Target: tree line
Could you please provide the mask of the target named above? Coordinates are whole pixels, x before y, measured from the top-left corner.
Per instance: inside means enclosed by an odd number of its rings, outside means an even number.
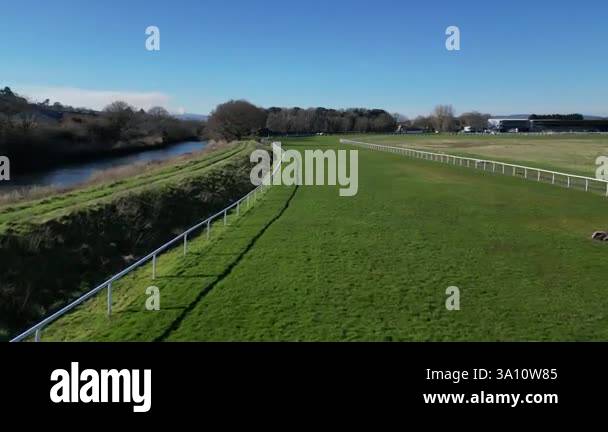
[[[61,161],[74,157],[79,157],[167,144],[197,137],[225,141],[240,140],[247,137],[278,135],[298,135],[348,133],[383,133],[404,132],[412,129],[425,132],[457,132],[468,126],[472,131],[483,131],[487,129],[490,115],[475,111],[456,115],[451,105],[438,105],[429,115],[408,119],[398,114],[391,114],[382,109],[352,108],[348,109],[310,108],[289,108],[273,107],[265,109],[244,100],[231,100],[217,106],[206,122],[181,120],[170,115],[163,107],[155,107],[148,110],[137,109],[124,102],[116,101],[100,111],[65,106],[58,102],[51,105],[49,100],[33,104],[7,87],[0,91],[0,154],[14,157],[16,170],[25,169],[54,160]],[[558,118],[560,115],[544,116],[534,115],[530,118]],[[569,119],[579,115],[560,116]]]
[[[131,106],[125,102],[117,101],[110,104],[102,111],[97,111],[67,107],[59,103],[51,105],[48,100],[41,103],[32,103],[7,87],[0,91],[0,154],[10,158],[12,171],[26,171],[68,161],[137,150],[146,147],[161,146],[176,142],[198,138],[203,134],[203,125],[199,122],[181,120],[171,116],[167,110],[161,107],[154,107],[146,111]]]
[[[438,105],[431,114],[424,116],[419,116],[413,119],[403,119],[400,123],[404,129],[412,129],[421,130],[425,132],[455,132],[463,130],[466,126],[475,131],[485,131],[488,127],[488,121],[492,116],[489,114],[481,113],[476,111],[466,112],[458,116],[455,113],[452,105]]]
[[[385,133],[402,132],[413,129],[425,132],[457,132],[467,126],[476,131],[485,131],[488,127],[488,120],[492,115],[473,111],[456,116],[452,105],[438,105],[430,115],[419,116],[412,120],[398,114],[389,114],[386,110],[357,108],[341,110],[322,108],[281,108],[275,107],[264,109],[244,100],[233,100],[218,106],[211,114],[206,129],[207,136],[213,139],[236,140],[253,136],[314,134],[319,133]]]
[[[397,124],[396,119],[386,111],[379,109],[372,109],[356,108],[341,110],[322,108],[283,108],[275,107],[264,109],[244,100],[232,100],[218,106],[211,114],[206,127],[206,133],[211,139],[236,140],[251,136],[286,135],[296,135],[324,133],[328,134],[354,132],[364,133],[373,132],[394,132]]]

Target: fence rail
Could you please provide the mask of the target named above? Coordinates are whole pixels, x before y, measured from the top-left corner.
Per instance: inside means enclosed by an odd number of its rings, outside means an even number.
[[[232,211],[239,217],[242,205],[250,206],[257,201],[258,195],[273,184],[273,179],[282,164],[280,160],[274,167],[273,171],[267,175],[260,185],[227,207],[190,228],[123,270],[96,287],[12,339],[9,342],[20,342],[32,336],[35,342],[39,342],[44,328],[65,314],[103,290],[107,288],[107,313],[109,318],[112,312],[112,284],[124,276],[148,262],[152,260],[152,270],[151,275],[153,281],[156,277],[156,268],[157,258],[169,248],[183,241],[183,254],[187,255],[189,235],[203,227],[206,231],[207,240],[210,238],[211,224],[222,217],[224,226],[226,226],[228,214]]]
[[[589,192],[599,192],[608,197],[608,181],[600,179],[572,174],[554,171],[533,167],[507,163],[498,161],[464,157],[449,154],[424,151],[403,147],[388,146],[345,139],[341,139],[340,142],[364,147],[370,149],[395,153],[415,158],[428,160],[472,168],[481,169],[495,173],[523,178],[540,182],[549,183],[575,189],[580,189]]]

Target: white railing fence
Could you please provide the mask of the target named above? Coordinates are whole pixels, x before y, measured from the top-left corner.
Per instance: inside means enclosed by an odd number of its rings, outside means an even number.
[[[457,156],[443,153],[437,153],[412,149],[404,147],[397,147],[361,142],[341,138],[340,143],[355,145],[374,150],[389,152],[410,157],[477,169],[498,174],[513,176],[539,182],[550,183],[568,188],[579,189],[588,192],[598,192],[608,197],[608,181],[600,179],[554,171],[539,168],[513,164],[497,161]]]
[[[34,342],[40,342],[42,330],[51,323],[105,289],[107,293],[107,314],[109,318],[112,313],[112,284],[134,270],[151,261],[152,263],[151,275],[152,281],[156,279],[157,258],[171,247],[183,242],[183,254],[186,255],[188,251],[188,240],[193,238],[195,232],[202,228],[206,233],[207,239],[210,238],[212,223],[223,218],[223,225],[227,226],[229,213],[240,217],[242,206],[248,208],[257,202],[258,196],[273,184],[273,178],[281,166],[280,162],[275,164],[273,171],[269,173],[261,184],[232,204],[210,217],[188,229],[178,236],[174,238],[96,287],[12,339],[10,342],[20,342],[34,335]]]

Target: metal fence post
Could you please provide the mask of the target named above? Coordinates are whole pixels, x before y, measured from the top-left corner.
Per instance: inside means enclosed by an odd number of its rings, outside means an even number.
[[[210,238],[210,222],[212,221],[208,220],[207,222],[207,226],[206,230],[207,234],[207,240],[211,239]]]
[[[110,317],[112,312],[112,283],[110,282],[107,287],[107,316]]]
[[[571,183],[570,176],[567,176],[567,187],[570,188]]]
[[[41,332],[40,328],[37,328],[35,332],[35,337],[34,341],[36,342],[40,342],[41,338]]]
[[[237,216],[240,216],[240,202],[241,201],[237,202]]]
[[[224,226],[228,225],[227,224],[227,210],[224,210]]]
[[[152,268],[152,280],[155,280],[156,276],[156,255],[153,255]]]
[[[539,169],[538,174],[538,180],[540,183],[541,177],[541,172]]]
[[[585,191],[588,192],[589,186],[589,181],[587,178],[586,181]]]
[[[183,255],[186,256],[187,252],[187,241],[188,235],[186,232],[184,235],[184,242]]]
[[[552,184],[555,184],[555,173],[552,173]]]

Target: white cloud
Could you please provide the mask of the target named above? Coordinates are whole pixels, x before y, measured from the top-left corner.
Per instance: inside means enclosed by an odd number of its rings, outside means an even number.
[[[105,90],[93,90],[69,87],[29,86],[14,86],[13,89],[18,93],[28,97],[33,101],[43,101],[48,98],[53,103],[57,102],[75,107],[83,107],[100,110],[112,102],[119,100],[124,101],[137,108],[142,108],[146,110],[154,106],[162,106],[171,111],[175,111],[170,106],[171,97],[161,92],[137,92]]]

